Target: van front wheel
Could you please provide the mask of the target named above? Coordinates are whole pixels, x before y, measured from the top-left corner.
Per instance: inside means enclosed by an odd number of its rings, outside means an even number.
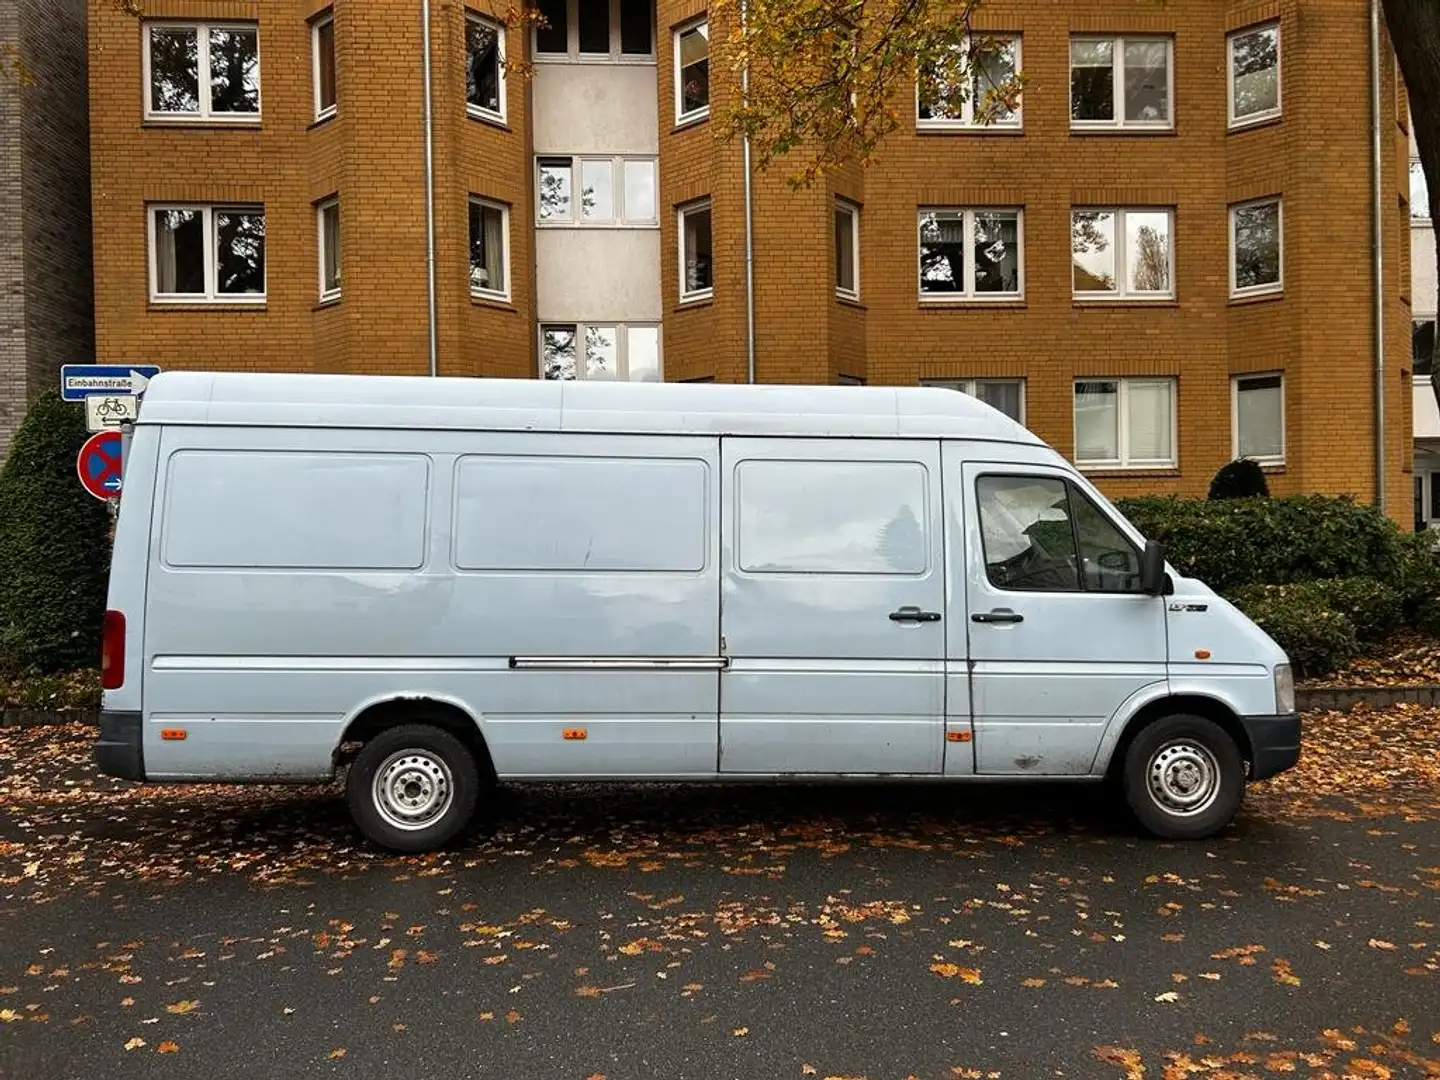
[[[479,796],[480,774],[474,755],[457,737],[439,728],[419,723],[384,730],[365,744],[351,766],[347,780],[347,803],[357,827],[370,841],[395,851],[414,854],[436,850],[455,838],[473,819]]]
[[[1200,839],[1215,835],[1231,822],[1241,805],[1245,781],[1243,760],[1235,741],[1215,722],[1195,715],[1167,715],[1143,729],[1129,745],[1124,763],[1124,788],[1127,802],[1142,828],[1164,839]]]

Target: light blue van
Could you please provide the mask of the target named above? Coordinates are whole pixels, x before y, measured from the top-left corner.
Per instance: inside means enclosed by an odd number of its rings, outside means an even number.
[[[1180,577],[1075,467],[1021,426],[974,398],[943,389],[713,386],[339,376],[165,373],[152,380],[128,449],[106,615],[103,712],[96,758],[108,775],[155,782],[317,782],[343,772],[356,825],[372,841],[398,851],[432,850],[459,835],[496,781],[686,781],[855,778],[1115,780],[1143,828],[1164,838],[1210,837],[1233,819],[1247,784],[1295,765],[1301,740],[1290,666],[1280,647],[1203,583]]]

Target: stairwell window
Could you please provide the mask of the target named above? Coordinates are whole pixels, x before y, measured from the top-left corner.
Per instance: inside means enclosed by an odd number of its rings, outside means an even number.
[[[859,300],[859,208],[846,200],[837,200],[834,209],[835,255],[835,284],[837,296],[845,299]]]
[[[472,196],[469,202],[469,271],[471,294],[477,297],[505,301],[510,300],[509,269],[509,209],[505,205]]]
[[[311,23],[312,55],[312,74],[315,116],[318,121],[335,115],[337,107],[335,28],[333,12],[328,10]]]
[[[323,303],[338,299],[341,293],[340,211],[338,198],[329,198],[317,204],[317,226],[319,242],[320,298]]]
[[[535,5],[545,24],[535,26],[534,53],[538,62],[619,63],[654,63],[654,0],[539,0]]]
[[[680,300],[684,302],[708,299],[713,295],[711,203],[707,200],[678,209]]]
[[[1278,22],[1233,33],[1227,38],[1229,126],[1235,128],[1268,121],[1281,115],[1280,27]]]
[[[259,206],[150,206],[149,228],[151,300],[158,303],[261,303],[266,299],[265,211]]]
[[[1103,469],[1167,469],[1176,466],[1175,444],[1176,408],[1175,380],[1170,378],[1076,380],[1074,394],[1075,462],[1081,467]]]
[[[1230,210],[1231,243],[1230,250],[1231,297],[1238,298],[1279,293],[1283,288],[1283,208],[1280,198],[1271,198],[1232,206]]]
[[[549,323],[541,325],[541,377],[548,380],[565,380],[661,382],[660,327],[652,324],[638,325],[585,323]]]
[[[676,122],[682,124],[702,120],[709,116],[710,104],[708,41],[709,34],[708,21],[703,20],[676,30],[674,37]]]
[[[219,24],[167,23],[147,23],[143,37],[146,96],[145,115],[148,120],[181,120],[252,123],[260,121],[260,62],[258,28],[254,23]]]
[[[1277,373],[1239,376],[1232,379],[1232,403],[1233,457],[1248,458],[1267,465],[1283,464],[1285,456],[1283,375]]]
[[[466,89],[467,111],[476,118],[504,123],[507,115],[505,95],[505,32],[504,27],[488,19],[472,14],[466,14]]]

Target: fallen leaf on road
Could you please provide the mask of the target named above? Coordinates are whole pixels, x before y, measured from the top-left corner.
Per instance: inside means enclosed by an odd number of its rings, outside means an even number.
[[[20,1021],[21,1017],[19,1013],[12,1009],[7,1008],[5,1009],[0,1009],[0,1022],[8,1023]]]
[[[930,964],[930,971],[944,978],[959,977],[962,981],[972,985],[980,985],[983,981],[980,973],[977,969],[961,967],[950,962],[938,962]]]
[[[121,1000],[120,1005],[127,1008],[134,1006],[134,999],[130,997],[127,997]]]
[[[1294,975],[1289,962],[1281,958],[1277,958],[1272,963],[1272,969],[1276,980],[1287,985],[1297,986],[1301,985],[1301,979]]]
[[[1368,943],[1371,947],[1383,950],[1391,951],[1397,949],[1393,943],[1381,939],[1371,938]]]
[[[494,1020],[494,1013],[486,1011],[478,1013],[478,1018],[483,1022],[488,1022]]]
[[[732,1030],[732,1036],[737,1037],[743,1037],[748,1035],[748,1027],[740,1027]]]
[[[194,1011],[199,1008],[200,1004],[199,1000],[186,1000],[166,1005],[166,1011],[172,1014],[183,1015]]]
[[[517,1022],[522,1018],[522,1014],[517,1011],[518,1010],[510,1009],[506,1014],[505,1018],[508,1023],[513,1024]]]
[[[807,1076],[812,1076],[816,1075],[818,1070],[813,1065],[807,1064],[802,1064],[801,1069],[801,1074]]]
[[[346,1048],[335,1048],[330,1051],[328,1055],[328,1059],[335,1060],[346,1057],[347,1052]]]
[[[1093,1053],[1097,1060],[1108,1064],[1124,1068],[1127,1080],[1144,1080],[1145,1070],[1140,1054],[1134,1050],[1112,1046],[1101,1046],[1094,1049]]]
[[[1179,997],[1178,993],[1174,991],[1168,991],[1155,996],[1153,1000],[1162,1003],[1172,1003],[1177,1001]]]
[[[164,1054],[177,1053],[181,1047],[174,1041],[167,1040],[160,1043],[156,1048],[158,1053]]]
[[[132,1051],[146,1045],[145,1039],[137,1037],[133,1037],[124,1044],[125,1051]]]
[[[1034,988],[1046,985],[1046,979],[1038,977],[1023,979],[1021,985],[1030,988]]]

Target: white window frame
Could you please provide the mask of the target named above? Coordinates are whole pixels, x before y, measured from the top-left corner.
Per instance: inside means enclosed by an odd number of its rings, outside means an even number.
[[[1285,417],[1286,413],[1286,382],[1283,371],[1268,371],[1247,373],[1231,376],[1231,409],[1232,431],[1231,454],[1232,459],[1238,459],[1240,455],[1240,427],[1239,404],[1242,383],[1252,380],[1276,378],[1280,379],[1280,452],[1278,456],[1274,455],[1254,457],[1250,459],[1264,466],[1284,465],[1287,445]]]
[[[501,213],[502,247],[501,257],[504,286],[501,290],[470,284],[470,293],[473,298],[509,302],[512,296],[511,273],[511,215],[509,206],[496,200],[470,194],[467,200],[467,220],[466,249],[467,253],[466,272],[469,281],[472,268],[470,263],[469,210],[471,205],[497,210]]]
[[[854,282],[851,288],[844,288],[839,281],[839,265],[834,266],[835,280],[835,291],[838,298],[857,302],[860,298],[861,283],[860,278],[860,206],[842,197],[837,196],[834,202],[834,211],[836,215],[847,214],[851,221],[851,256]]]
[[[143,103],[145,121],[171,123],[216,123],[246,125],[261,124],[263,108],[263,72],[258,22],[238,20],[198,21],[156,19],[143,22],[142,41]],[[211,106],[210,34],[212,30],[254,32],[256,42],[257,110],[252,113],[213,112]],[[153,107],[152,58],[152,31],[192,31],[197,39],[198,113],[156,111]]]
[[[548,380],[553,381],[583,381],[587,380],[585,346],[587,330],[591,328],[614,329],[616,334],[616,371],[613,379],[595,381],[622,383],[629,381],[629,330],[653,328],[657,331],[657,356],[659,381],[664,382],[664,336],[661,322],[641,321],[635,322],[596,320],[582,321],[544,320],[537,323],[537,338],[538,378],[545,380],[544,364],[545,330],[552,328],[574,328],[576,335],[576,380]]]
[[[506,67],[507,52],[506,29],[504,24],[492,18],[467,10],[465,14],[466,24],[466,51],[467,81],[470,61],[469,46],[469,29],[472,24],[484,26],[497,34],[498,100],[499,110],[490,110],[469,102],[467,93],[466,107],[468,115],[476,119],[503,124],[507,123],[508,110],[507,106],[508,90]]]
[[[1106,376],[1075,377],[1072,381],[1072,438],[1075,449],[1075,466],[1083,472],[1146,471],[1171,471],[1178,468],[1178,380],[1173,376]],[[1130,387],[1137,383],[1161,383],[1168,383],[1170,387],[1171,458],[1165,461],[1132,459],[1129,453],[1128,402]],[[1117,439],[1118,459],[1102,461],[1081,461],[1078,456],[1078,384],[1090,382],[1113,382],[1117,384]]]
[[[1073,52],[1069,51],[1076,41],[1100,42],[1109,41],[1112,46],[1112,88],[1115,117],[1111,120],[1080,120],[1070,117],[1070,129],[1075,132],[1114,131],[1174,131],[1176,110],[1175,91],[1175,38],[1170,35],[1145,33],[1122,35],[1072,33],[1067,40],[1067,97],[1073,86]],[[1163,122],[1131,120],[1125,117],[1124,68],[1125,43],[1140,41],[1157,41],[1165,43],[1167,56],[1166,63],[1168,116]]]
[[[972,74],[970,91],[962,105],[960,118],[921,118],[919,112],[921,104],[920,79],[916,79],[915,122],[918,130],[971,133],[982,133],[998,131],[1014,131],[1023,129],[1023,93],[1011,117],[986,124],[977,123],[974,118],[976,107]],[[1010,42],[1014,52],[1016,78],[1023,74],[1023,35],[1018,32],[979,33],[978,37]],[[960,49],[968,69],[968,58],[974,34],[966,37]]]
[[[1407,179],[1408,189],[1406,198],[1409,209],[1409,214],[1412,227],[1429,228],[1433,225],[1428,197],[1428,179],[1424,177],[1423,165],[1419,157],[1412,153],[1408,159]],[[1421,178],[1426,181],[1427,197],[1422,203],[1417,203],[1414,197],[1415,193],[1414,171],[1421,170]]]
[[[193,203],[149,203],[145,206],[147,221],[147,249],[150,302],[159,305],[195,305],[246,306],[263,305],[267,302],[269,265],[268,242],[265,264],[265,290],[257,294],[222,294],[218,292],[218,234],[215,214],[229,212],[265,216],[267,212],[262,204],[226,203],[209,204]],[[155,222],[157,213],[165,211],[201,212],[205,239],[205,261],[204,272],[206,288],[204,294],[182,294],[160,293],[158,287],[157,233]]]
[[[322,304],[337,300],[341,297],[343,288],[342,272],[343,256],[338,215],[339,211],[339,196],[332,196],[318,202],[315,207],[317,228],[319,280],[319,297]],[[337,282],[342,283],[331,289],[327,288],[326,260],[327,256],[327,239],[326,212],[333,208],[336,212],[336,247],[337,261],[335,277]]]
[[[659,183],[658,158],[650,155],[564,154],[542,154],[535,157],[536,224],[538,228],[635,229],[658,229]],[[540,219],[541,163],[568,161],[571,175],[571,203],[569,217]],[[587,218],[582,210],[584,165],[596,162],[608,162],[611,173],[612,214],[607,218]],[[650,164],[653,182],[652,201],[656,207],[655,213],[646,218],[630,218],[625,203],[625,167],[627,162],[645,162]]]
[[[1228,231],[1229,281],[1231,299],[1242,299],[1259,296],[1270,296],[1283,293],[1285,264],[1284,223],[1284,198],[1278,195],[1264,197],[1233,204],[1228,208]],[[1236,216],[1238,211],[1255,206],[1267,205],[1273,203],[1277,206],[1278,272],[1277,282],[1242,288],[1237,286],[1237,262]]]
[[[947,206],[920,206],[916,214],[916,281],[918,297],[923,304],[983,304],[1024,302],[1026,288],[1025,215],[1023,207],[1013,206],[969,207]],[[975,261],[973,255],[973,241],[976,216],[994,213],[1015,213],[1017,220],[1017,265],[1019,284],[1017,291],[1000,293],[976,293],[975,288]],[[921,275],[922,219],[927,213],[962,213],[965,249],[964,268],[965,280],[961,291],[946,293],[925,293]]]
[[[657,28],[655,3],[650,3],[650,52],[645,54],[623,52],[621,30],[621,0],[608,0],[609,28],[609,50],[605,53],[580,52],[579,47],[579,0],[565,0],[566,16],[566,51],[562,53],[541,52],[538,48],[538,26],[531,31],[531,56],[535,63],[567,63],[639,65],[653,65],[657,63],[656,50]]]
[[[1026,378],[1021,377],[997,376],[993,377],[959,378],[955,379],[928,379],[919,381],[921,386],[951,390],[963,393],[980,400],[977,390],[981,384],[1013,384],[1019,387],[1019,406],[1020,416],[1018,421],[1022,426],[1026,423],[1027,407]]]
[[[681,36],[702,27],[706,29],[707,51],[707,65],[711,57],[708,20],[708,14],[674,27],[672,34],[673,91],[676,126],[681,126],[698,123],[709,118],[711,109],[710,95],[707,91],[707,101],[705,105],[688,113],[682,111],[681,70]],[[713,89],[713,79],[710,83],[710,89]]]
[[[316,123],[336,115],[338,108],[338,52],[333,63],[336,74],[336,101],[328,106],[321,106],[321,92],[320,31],[325,25],[332,26],[332,50],[334,46],[333,28],[335,23],[334,9],[328,9],[312,20],[310,27],[312,71],[313,112]]]
[[[1176,298],[1175,211],[1173,207],[1158,207],[1073,206],[1071,210],[1071,228],[1073,237],[1074,218],[1077,213],[1107,213],[1115,216],[1115,260],[1117,289],[1110,291],[1083,291],[1075,289],[1073,250],[1070,268],[1070,281],[1073,301],[1088,303],[1160,303],[1173,302]],[[1167,218],[1167,279],[1170,287],[1164,291],[1130,291],[1128,280],[1128,244],[1125,219],[1130,212],[1151,214],[1164,213]]]
[[[1283,34],[1280,20],[1276,19],[1252,25],[1230,32],[1226,39],[1227,77],[1227,117],[1229,130],[1237,130],[1272,121],[1283,115]],[[1272,29],[1276,31],[1276,68],[1277,98],[1275,107],[1243,117],[1237,117],[1235,111],[1235,65],[1234,44],[1237,39]]]
[[[677,232],[679,301],[683,304],[713,299],[714,291],[714,270],[715,266],[714,249],[714,240],[715,236],[712,201],[709,197],[676,207]],[[711,250],[710,254],[711,274],[711,286],[687,292],[686,283],[685,220],[687,215],[702,210],[710,214],[711,226]]]

